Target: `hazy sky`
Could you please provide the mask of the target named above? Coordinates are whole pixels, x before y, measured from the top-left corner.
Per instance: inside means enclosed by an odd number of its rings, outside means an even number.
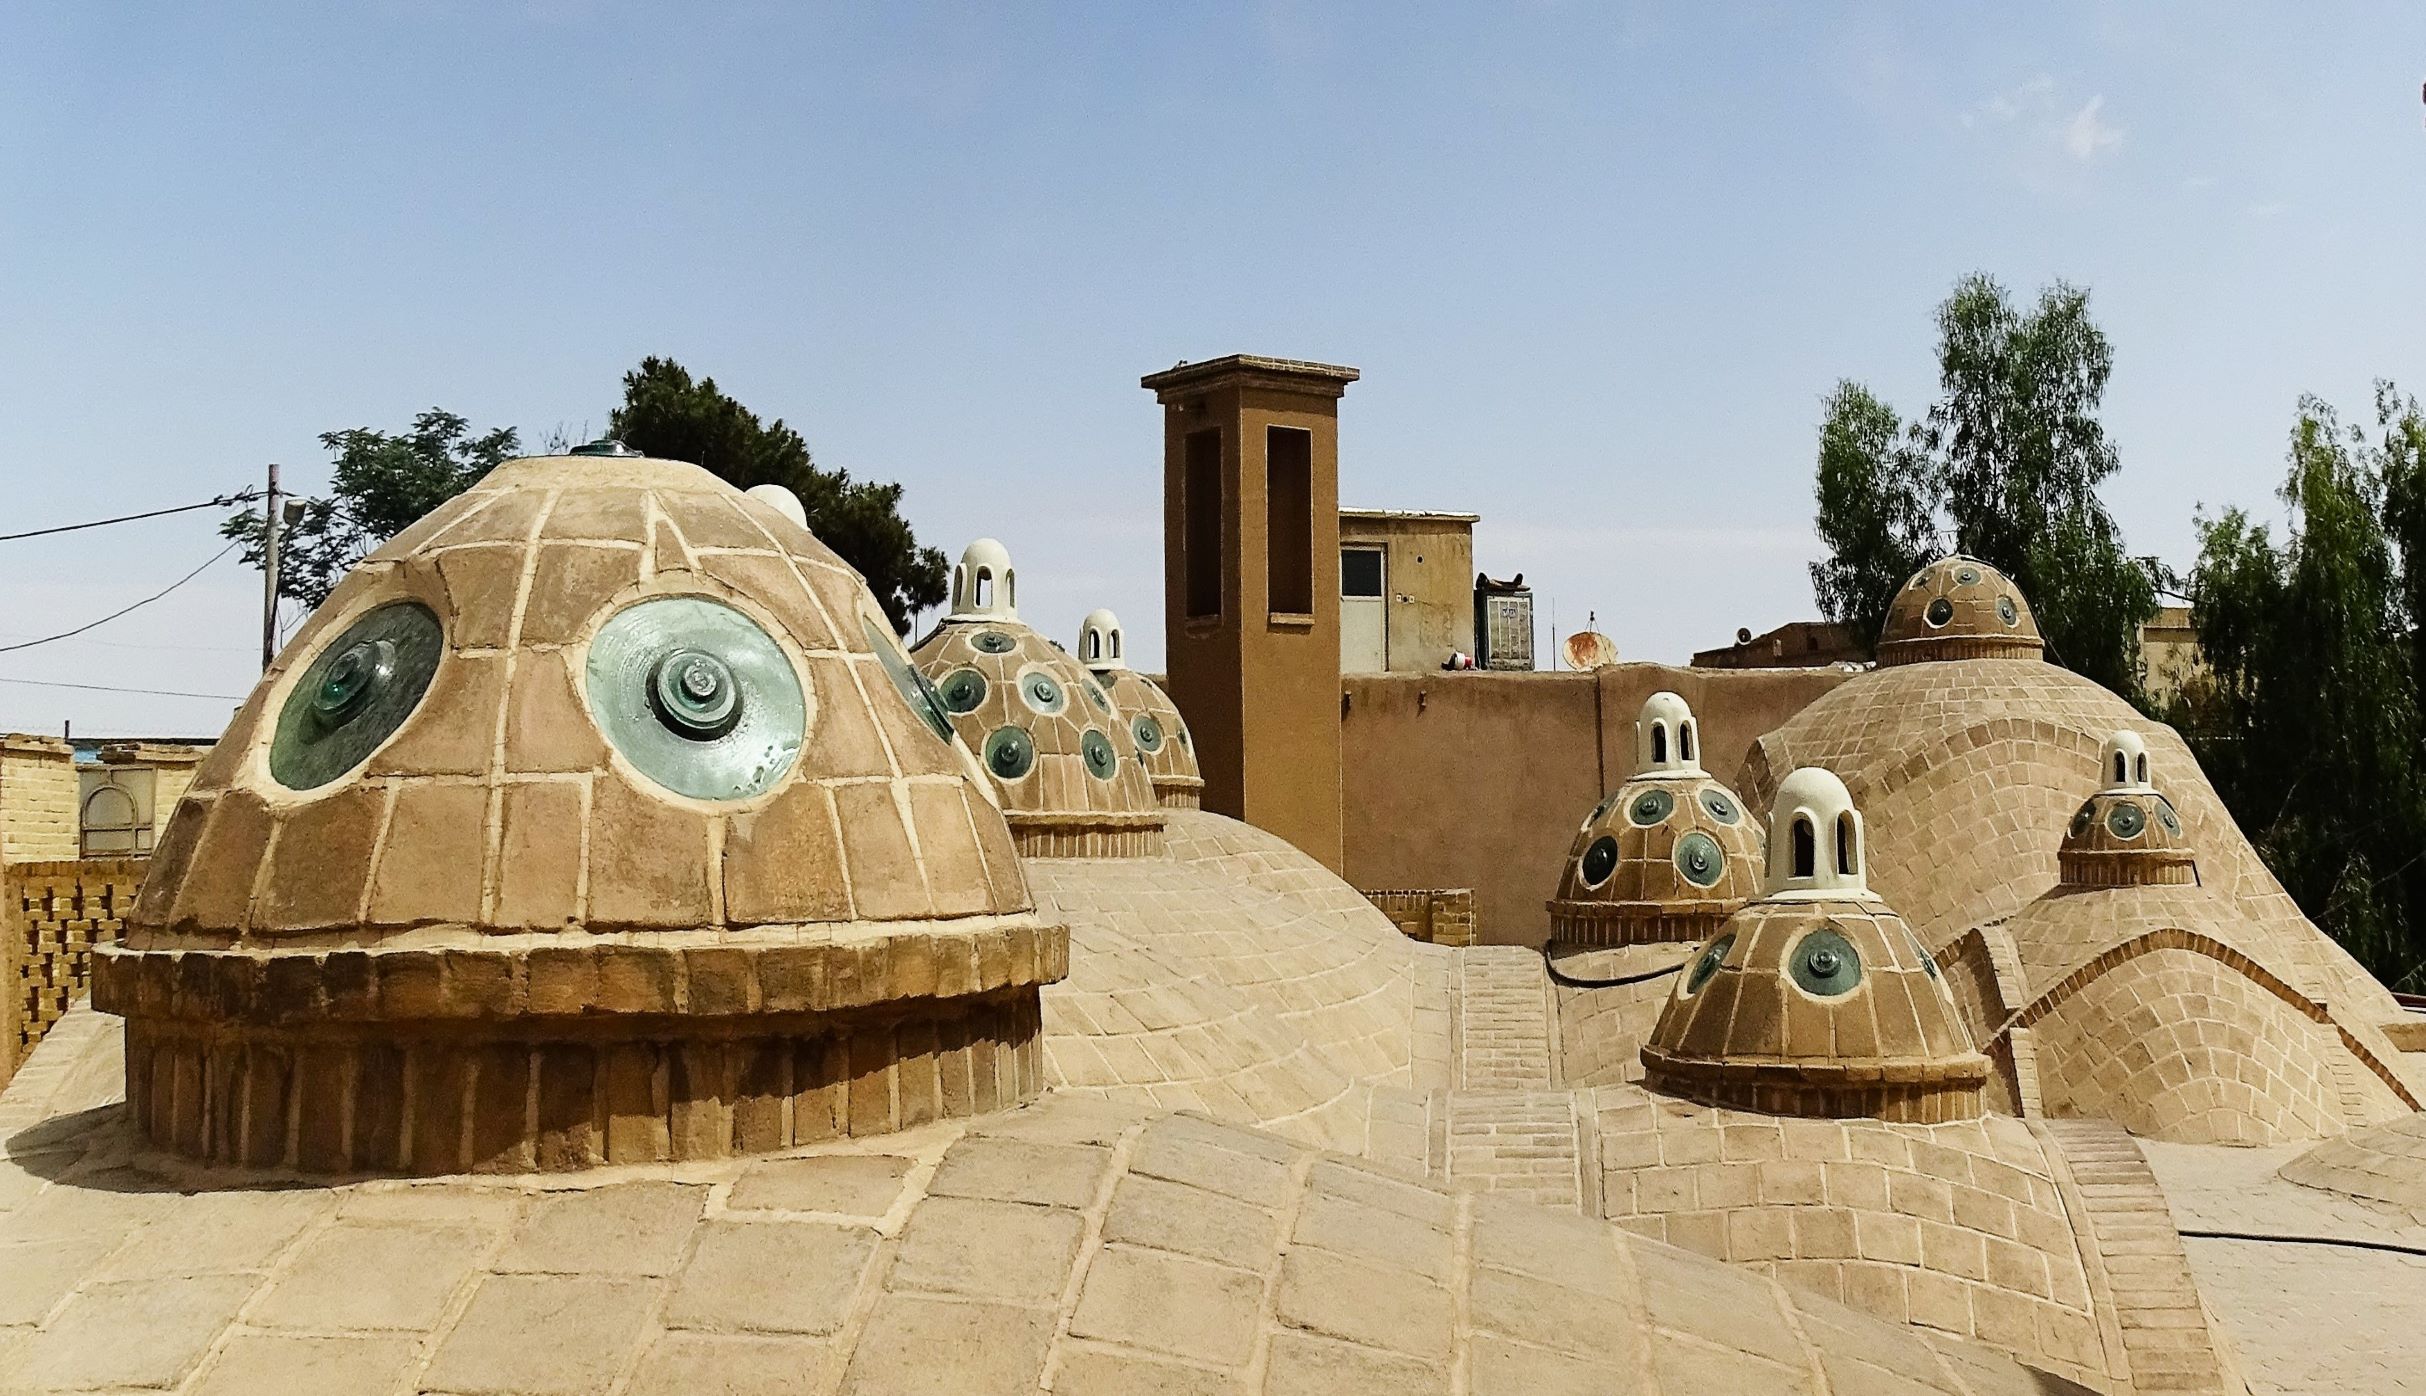
[[[1810,484],[1819,402],[1839,377],[1860,377],[1909,414],[1934,390],[1930,312],[1960,274],[1984,268],[2025,294],[2058,276],[2086,285],[2118,352],[2106,413],[2125,467],[2107,492],[2135,550],[2188,561],[2197,504],[2270,503],[2298,394],[2316,391],[2359,413],[2377,376],[2426,390],[2426,5],[1327,5],[877,6],[559,3],[168,5],[12,0],[0,22],[0,533],[205,498],[250,483],[274,459],[306,490],[326,483],[322,430],[399,427],[431,404],[538,435],[602,424],[626,368],[667,353],[802,430],[821,462],[901,482],[919,536],[952,554],[978,533],[1003,538],[1019,561],[1026,619],[1066,641],[1092,605],[1119,609],[1144,664],[1160,656],[1159,418],[1139,374],[1236,350],[1347,362],[1364,370],[1342,405],[1343,497],[1352,505],[1477,510],[1479,564],[1527,576],[1567,630],[1592,610],[1628,658],[1670,659],[1809,612]],[[0,655],[0,729],[212,732],[228,702],[23,686],[25,678],[241,696],[254,674],[259,582],[228,558],[167,600],[80,639]],[[219,548],[207,513],[0,547],[0,646],[79,624],[169,583]]]

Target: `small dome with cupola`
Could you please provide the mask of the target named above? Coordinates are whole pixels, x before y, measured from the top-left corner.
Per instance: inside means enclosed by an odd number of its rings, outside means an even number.
[[[2067,827],[2057,858],[2063,885],[2091,887],[2160,883],[2185,884],[2197,881],[2194,853],[2181,820],[2170,801],[2152,785],[2149,752],[2139,734],[2124,728],[2107,739],[2101,755],[2102,788],[2085,800]]]
[[[1600,947],[1703,939],[1757,891],[1761,865],[1760,830],[1733,792],[1702,769],[1699,723],[1681,696],[1661,691],[1647,699],[1636,725],[1636,773],[1596,805],[1579,827],[1548,908],[1554,942]]]
[[[1974,558],[1956,555],[1933,562],[1910,578],[1892,600],[1876,647],[1880,667],[1934,660],[2011,657],[2036,658],[2043,653],[2044,641],[2031,610],[2018,589],[2002,572]]]
[[[1187,724],[1167,692],[1152,679],[1130,668],[1125,657],[1125,633],[1115,613],[1100,607],[1083,619],[1078,651],[1079,661],[1110,695],[1126,721],[1159,803],[1166,808],[1199,809],[1204,782]]]
[[[1646,1083],[1655,1090],[1712,1105],[1787,1115],[1928,1122],[1972,1118],[1980,1113],[1988,1062],[1976,1049],[1937,963],[1899,916],[1866,885],[1863,823],[1841,780],[1825,770],[1805,767],[1785,778],[1769,821],[1767,873],[1763,895],[1733,915],[1683,968],[1642,1056]]]
[[[951,608],[945,620],[912,651],[920,672],[933,688],[941,710],[995,784],[1004,814],[1021,852],[1038,857],[1126,857],[1160,852],[1164,821],[1129,717],[1095,676],[1018,617],[1015,573],[1007,550],[994,539],[971,542],[953,574]]]

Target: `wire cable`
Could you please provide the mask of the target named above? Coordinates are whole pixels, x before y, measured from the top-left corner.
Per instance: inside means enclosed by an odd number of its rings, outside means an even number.
[[[197,503],[117,517],[0,535],[0,543],[106,526],[204,509],[222,508],[261,499],[262,490],[248,489]]]
[[[1610,978],[1591,978],[1569,975],[1562,970],[1551,955],[1553,941],[1545,941],[1541,947],[1541,953],[1548,976],[1561,986],[1581,988],[1602,988],[1619,987],[1642,983],[1678,973],[1685,967],[1686,960],[1665,968]]]
[[[71,630],[35,639],[0,646],[0,653],[17,651],[77,636],[123,616],[162,598],[191,581],[203,571],[236,549],[238,542],[231,543],[184,576],[155,593],[107,615]]]
[[[185,691],[89,684],[59,681],[48,681],[0,676],[0,684],[7,684],[87,691],[208,699],[230,702],[242,702],[243,696]]]

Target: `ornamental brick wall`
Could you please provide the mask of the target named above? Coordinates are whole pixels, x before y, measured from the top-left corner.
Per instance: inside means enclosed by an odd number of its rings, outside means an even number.
[[[1475,924],[1472,889],[1445,889],[1362,890],[1362,894],[1411,940],[1448,947],[1462,947],[1474,944]]]
[[[0,863],[71,859],[79,854],[78,783],[70,746],[57,739],[14,733],[0,735]]]
[[[148,861],[143,859],[70,859],[0,865],[0,922],[6,937],[0,944],[0,979],[7,991],[6,1026],[0,1037],[0,1082],[4,1082],[89,986],[93,946],[118,941]]]

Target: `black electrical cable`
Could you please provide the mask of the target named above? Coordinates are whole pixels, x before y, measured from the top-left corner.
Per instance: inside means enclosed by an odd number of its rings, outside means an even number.
[[[71,630],[39,638],[0,646],[0,654],[21,650],[73,637],[98,627],[162,598],[186,584],[237,547],[237,542],[232,542],[184,576],[155,593],[107,615]]]
[[[1554,982],[1566,987],[1587,988],[1621,987],[1641,983],[1675,974],[1683,969],[1685,961],[1666,968],[1610,978],[1586,978],[1568,975],[1557,966],[1550,953],[1551,942],[1545,941],[1540,949],[1548,975]]]
[[[262,494],[261,490],[249,489],[197,503],[117,517],[0,535],[0,543],[87,529],[205,509],[222,508],[258,500]]]
[[[2183,1238],[2236,1240],[2240,1241],[2323,1246],[2362,1249],[2422,1257],[2426,1257],[2426,1247],[2357,1238],[2301,1234],[2259,1233],[2225,1230],[2180,1228],[2177,1233]]]

